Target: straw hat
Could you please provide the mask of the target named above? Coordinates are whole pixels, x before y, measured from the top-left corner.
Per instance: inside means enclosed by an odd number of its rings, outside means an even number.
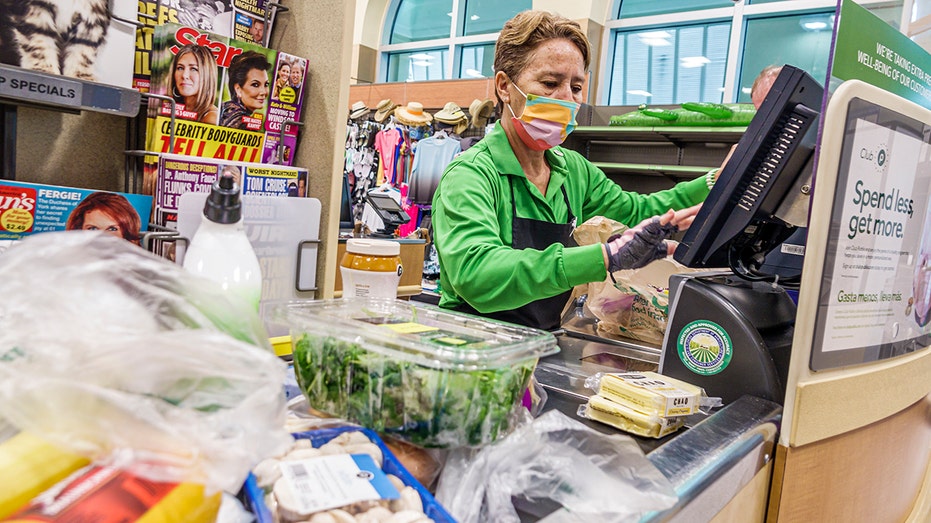
[[[468,118],[464,111],[454,102],[447,102],[443,109],[434,114],[434,119],[438,122],[453,126],[453,133],[460,134],[468,127]]]
[[[357,119],[362,117],[370,113],[371,111],[365,104],[363,101],[356,101],[352,106],[350,112],[349,119]]]
[[[424,111],[422,103],[416,102],[408,102],[407,106],[399,107],[395,110],[395,116],[401,124],[414,127],[429,124],[433,118],[431,114]]]
[[[489,99],[483,100],[475,99],[470,105],[469,112],[471,116],[471,126],[475,128],[481,128],[485,126],[490,118],[494,115],[495,109],[493,100]]]
[[[383,99],[378,103],[374,117],[375,121],[379,122],[383,122],[387,118],[393,113],[397,106],[392,100],[388,99]]]

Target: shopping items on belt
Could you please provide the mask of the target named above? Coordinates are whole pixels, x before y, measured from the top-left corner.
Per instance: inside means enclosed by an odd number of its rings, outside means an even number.
[[[672,433],[685,425],[685,418],[702,410],[706,411],[721,404],[719,398],[708,398],[700,387],[650,371],[619,373],[597,373],[585,380],[585,386],[596,393],[577,410],[580,416],[613,426],[624,431],[644,437],[660,438]]]
[[[123,240],[98,232],[70,231],[38,234],[22,241],[0,256],[0,295],[17,298],[0,301],[0,417],[61,449],[82,455],[102,466],[112,465],[150,481],[201,484],[210,492],[239,489],[251,465],[286,444],[284,397],[281,393],[286,367],[273,353],[258,314],[228,299],[219,286]]]
[[[481,318],[424,304],[397,300],[359,298],[351,300],[329,300],[280,306],[275,313],[275,321],[290,327],[297,381],[312,408],[425,447],[452,447],[485,445],[507,433],[539,358],[557,352],[556,339],[548,332]]]
[[[412,523],[455,523],[453,519],[421,483],[417,481],[394,456],[389,448],[374,431],[355,426],[339,426],[294,434],[294,444],[286,454],[261,461],[245,484],[246,497],[259,523],[299,521],[401,521]],[[329,489],[327,484],[340,483],[340,490]]]

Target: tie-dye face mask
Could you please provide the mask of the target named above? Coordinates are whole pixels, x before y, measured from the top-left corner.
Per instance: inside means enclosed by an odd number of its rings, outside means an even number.
[[[532,150],[542,151],[561,144],[576,127],[576,116],[581,104],[571,101],[557,99],[531,94],[526,94],[514,83],[515,88],[527,99],[521,117],[516,116],[510,104],[506,104],[512,115],[512,122],[518,135],[523,143]]]

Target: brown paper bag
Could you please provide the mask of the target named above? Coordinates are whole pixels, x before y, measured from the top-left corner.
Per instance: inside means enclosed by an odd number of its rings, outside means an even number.
[[[676,273],[695,272],[702,269],[690,269],[668,257],[651,263],[640,269],[615,271],[614,276],[616,285],[609,276],[604,282],[593,282],[588,285],[588,294],[587,305],[591,311],[599,320],[597,328],[599,333],[631,338],[658,345],[662,343],[665,331],[668,314],[668,294],[669,276]]]

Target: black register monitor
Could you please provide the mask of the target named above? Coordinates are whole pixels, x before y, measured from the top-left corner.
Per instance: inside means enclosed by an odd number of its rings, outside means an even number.
[[[736,147],[692,225],[686,232],[674,254],[676,260],[690,267],[727,267],[745,279],[760,281],[777,279],[761,270],[767,254],[793,234],[797,226],[776,215],[789,194],[795,197],[799,180],[810,175],[823,94],[823,87],[803,70],[786,65],[775,80],[767,96]],[[777,281],[791,285],[794,277],[781,277]]]
[[[345,173],[343,177],[340,212],[340,221],[339,226],[340,230],[352,230],[354,227],[354,221],[352,203],[352,198],[350,192],[349,183]]]

